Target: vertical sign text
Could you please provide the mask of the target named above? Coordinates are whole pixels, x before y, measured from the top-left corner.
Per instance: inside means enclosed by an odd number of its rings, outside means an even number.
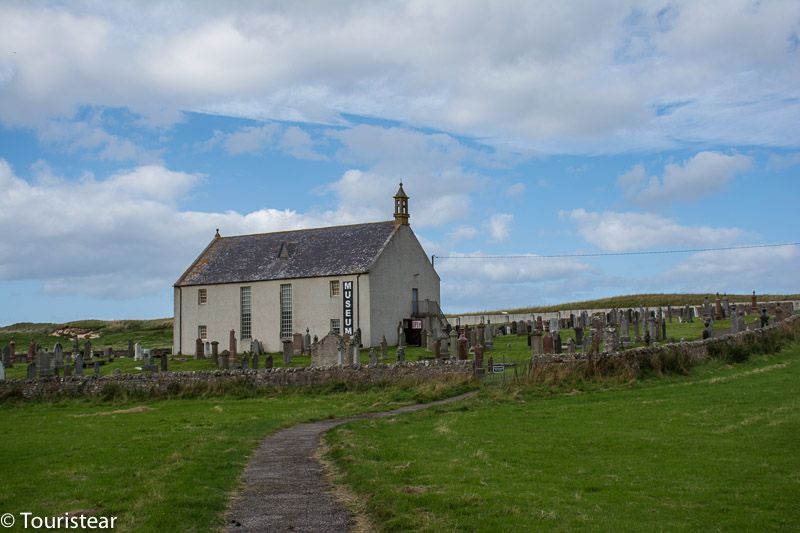
[[[353,281],[343,281],[343,333],[351,336],[354,334],[353,321]]]

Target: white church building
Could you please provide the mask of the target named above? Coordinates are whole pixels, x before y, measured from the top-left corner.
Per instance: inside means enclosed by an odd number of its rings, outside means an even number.
[[[395,197],[394,220],[351,225],[226,237],[220,236],[219,232],[174,285],[174,330],[173,353],[194,354],[197,339],[219,342],[220,351],[227,349],[230,331],[234,330],[240,352],[248,350],[251,339],[258,339],[268,352],[281,351],[282,340],[307,331],[321,338],[331,331],[352,334],[360,328],[363,347],[377,346],[384,334],[389,344],[397,344],[401,321],[410,344],[414,344],[422,329],[439,332],[444,319],[440,307],[440,279],[409,225],[408,198],[401,185]]]

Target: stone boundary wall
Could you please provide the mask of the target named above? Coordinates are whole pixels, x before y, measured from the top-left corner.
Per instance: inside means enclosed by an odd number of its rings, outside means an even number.
[[[657,346],[641,347],[614,352],[604,352],[591,357],[583,354],[569,355],[539,356],[536,361],[536,365],[571,365],[584,364],[588,361],[598,364],[604,361],[614,360],[629,368],[638,369],[649,365],[650,361],[660,357],[665,358],[679,357],[691,363],[712,359],[714,352],[720,353],[722,347],[750,346],[761,340],[793,338],[800,339],[800,315],[793,315],[776,324],[762,328],[752,329],[733,334],[723,334],[709,339],[662,344]]]
[[[195,385],[212,387],[216,385],[239,384],[259,390],[298,386],[316,386],[340,383],[369,385],[394,383],[409,380],[427,380],[449,375],[471,376],[473,372],[472,361],[441,360],[354,367],[298,367],[252,370],[171,372],[148,374],[124,374],[101,376],[74,376],[58,378],[42,378],[35,380],[12,380],[0,382],[0,398],[9,397],[22,398],[30,400],[52,398],[101,396],[109,387],[136,395],[160,397],[168,395],[172,392]]]
[[[499,313],[482,313],[465,315],[453,314],[446,315],[449,322],[454,325],[458,322],[462,326],[474,326],[488,321],[497,326],[521,320],[531,320],[533,316],[540,316],[545,320],[552,318],[568,318],[571,313],[578,317],[583,310],[592,315],[601,313],[606,314],[614,310],[614,308],[599,309],[570,309],[566,308],[556,312],[518,313],[503,314]],[[794,311],[800,310],[800,300],[777,300],[768,302],[758,301],[759,313],[762,306],[780,303],[790,303]],[[751,301],[741,301],[737,302],[731,301],[730,305],[742,306],[746,313],[750,314]],[[641,306],[655,311],[659,306]],[[702,307],[702,303],[690,305],[696,309]],[[674,306],[672,310],[679,310],[684,306]],[[711,299],[710,304],[714,306],[715,302]],[[667,304],[660,306],[666,310]],[[617,310],[623,310],[620,306]],[[696,318],[701,317],[697,313]],[[638,309],[639,305],[633,308]]]

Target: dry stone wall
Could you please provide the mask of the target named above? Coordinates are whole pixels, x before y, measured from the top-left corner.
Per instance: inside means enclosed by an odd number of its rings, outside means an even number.
[[[239,385],[256,390],[264,390],[281,387],[308,386],[320,386],[339,383],[351,385],[373,385],[395,383],[411,380],[427,380],[449,375],[472,375],[472,364],[468,361],[423,361],[396,364],[353,367],[300,367],[253,370],[170,372],[150,374],[124,374],[104,376],[54,378],[33,380],[15,380],[0,382],[0,398],[37,399],[72,397],[93,397],[122,392],[141,397],[163,397],[194,387],[204,390],[231,390],[227,387]]]
[[[613,352],[606,352],[593,356],[580,354],[545,356],[538,356],[533,364],[542,366],[555,365],[574,366],[590,364],[594,365],[611,364],[617,367],[624,367],[637,371],[644,368],[654,367],[654,361],[680,361],[690,365],[697,362],[710,359],[737,349],[748,349],[759,346],[774,346],[782,341],[800,339],[800,315],[794,315],[774,325],[761,328],[751,329],[733,334],[725,334],[703,340],[661,344],[657,346],[643,347]]]

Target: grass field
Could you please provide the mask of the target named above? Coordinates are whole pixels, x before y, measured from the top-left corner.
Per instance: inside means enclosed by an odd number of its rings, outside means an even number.
[[[350,424],[329,433],[330,456],[376,526],[382,531],[536,531],[541,530],[660,531],[797,531],[800,520],[800,349],[797,343],[775,355],[753,357],[747,363],[729,366],[716,360],[692,369],[690,375],[656,378],[630,385],[589,384],[582,390],[555,391],[543,388],[484,388],[480,397],[463,404],[401,417]]]
[[[154,320],[123,320],[111,321],[89,320],[77,321],[63,324],[41,323],[19,323],[0,328],[0,346],[4,346],[12,340],[16,342],[16,352],[25,354],[31,339],[51,351],[56,343],[60,342],[65,350],[71,350],[72,338],[53,335],[54,332],[65,327],[71,327],[89,330],[98,334],[98,338],[91,339],[92,345],[100,352],[106,345],[118,350],[127,349],[129,339],[139,343],[145,348],[166,348],[172,346],[172,319],[156,319]],[[81,340],[81,349],[85,340]]]
[[[4,512],[30,512],[41,515],[56,515],[68,512],[89,510],[97,516],[117,516],[118,531],[210,531],[218,529],[229,493],[234,487],[249,454],[264,437],[278,428],[304,421],[367,411],[384,410],[423,399],[427,401],[466,390],[463,382],[449,386],[432,384],[325,394],[291,392],[251,399],[220,398],[193,400],[174,400],[129,404],[94,404],[86,402],[38,403],[0,406],[0,432],[4,436],[0,458],[0,509]]]

